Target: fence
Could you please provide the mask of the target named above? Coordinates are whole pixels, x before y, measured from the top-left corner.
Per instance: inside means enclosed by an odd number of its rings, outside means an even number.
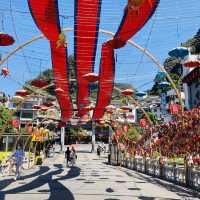
[[[125,156],[122,152],[118,150],[116,146],[112,146],[111,149],[111,158],[110,163],[113,165],[120,165],[129,169],[133,170],[150,175],[156,177],[161,178],[168,181],[173,182],[177,184],[186,186],[196,190],[200,191],[200,171],[196,169],[194,168],[196,167],[189,167],[185,168],[184,166],[179,166],[165,165],[161,166],[158,161],[157,159],[144,158],[140,157],[125,157]]]

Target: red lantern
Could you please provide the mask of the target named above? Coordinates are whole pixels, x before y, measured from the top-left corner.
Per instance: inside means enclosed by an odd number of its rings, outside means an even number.
[[[15,41],[13,37],[7,34],[1,32],[0,35],[0,46],[7,46],[12,45]]]
[[[127,96],[132,96],[134,92],[132,89],[125,89],[127,90],[123,90],[121,93],[122,95]]]
[[[33,130],[33,127],[32,126],[28,126],[27,128],[27,132],[30,134],[32,134]]]
[[[20,124],[20,120],[16,119],[13,119],[11,123],[14,128],[19,128]]]
[[[146,127],[147,124],[146,119],[142,118],[144,119],[140,119],[139,123],[142,128]]]
[[[180,105],[178,104],[170,104],[169,107],[170,113],[173,114],[178,114],[180,110]]]
[[[99,77],[98,74],[93,73],[89,73],[85,75],[82,77],[88,80],[88,82],[94,82],[98,81]]]
[[[123,136],[123,132],[120,130],[116,130],[116,134],[119,138],[122,134]]]
[[[24,97],[30,94],[29,93],[27,90],[26,90],[17,90],[16,92],[16,96],[19,96]]]
[[[2,68],[1,73],[1,75],[5,77],[9,75],[9,71],[8,68]]]
[[[124,132],[127,132],[129,128],[129,126],[128,125],[124,125],[123,128]]]
[[[42,88],[48,85],[48,82],[44,80],[40,79],[36,79],[32,81],[31,80],[31,85],[38,88]]]

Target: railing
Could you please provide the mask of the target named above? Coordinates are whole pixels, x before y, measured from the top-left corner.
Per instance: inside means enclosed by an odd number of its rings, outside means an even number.
[[[197,190],[200,191],[200,170],[195,169],[194,167],[190,167],[186,168],[183,166],[178,166],[166,165],[160,166],[160,165],[157,159],[144,158],[140,157],[125,157],[125,155],[121,152],[116,149],[118,148],[114,146],[112,147],[111,148],[111,158],[110,163],[113,165],[120,165],[126,168],[140,172],[156,177],[181,185],[183,185]]]

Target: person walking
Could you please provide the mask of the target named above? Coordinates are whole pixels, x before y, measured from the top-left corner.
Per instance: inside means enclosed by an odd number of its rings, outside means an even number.
[[[74,147],[75,146],[72,146],[71,153],[70,158],[71,156],[70,160],[71,159],[72,166],[76,163],[77,155],[76,156],[76,151]]]
[[[97,149],[97,154],[99,157],[100,160],[101,152],[101,147],[99,145]]]
[[[20,177],[21,171],[21,167],[23,163],[24,156],[24,152],[21,147],[22,146],[18,145],[16,150],[13,155],[13,156],[15,159],[15,164],[16,168],[15,175],[15,180],[19,179]]]
[[[66,166],[67,168],[69,165],[70,159],[71,151],[69,147],[67,147],[67,150],[65,152]]]

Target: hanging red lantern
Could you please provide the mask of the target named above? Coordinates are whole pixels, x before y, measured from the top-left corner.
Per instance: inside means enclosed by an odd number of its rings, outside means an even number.
[[[123,133],[122,131],[118,129],[117,131],[116,129],[116,135],[119,137],[124,134]]]
[[[147,126],[147,122],[146,119],[142,118],[144,119],[140,119],[139,123],[142,128],[146,127]]]
[[[129,126],[127,124],[123,126],[123,130],[124,132],[128,132]]]
[[[127,96],[132,96],[134,92],[132,89],[125,89],[127,90],[123,90],[121,93],[122,95]]]
[[[32,126],[28,126],[27,128],[27,132],[30,134],[32,134],[33,130],[33,127]]]
[[[94,82],[98,81],[99,77],[98,74],[94,73],[90,73],[86,74],[82,77],[88,80],[88,82]]]
[[[178,114],[181,108],[179,104],[170,104],[169,107],[170,113],[173,114]]]
[[[30,94],[29,93],[27,90],[22,90],[24,89],[20,90],[17,90],[16,92],[16,96],[19,96],[24,97]]]
[[[31,85],[38,88],[42,88],[48,85],[48,82],[44,80],[40,79],[36,79],[32,81],[31,80]]]
[[[12,126],[15,128],[19,128],[20,124],[20,120],[16,119],[13,119],[11,122]]]
[[[2,68],[1,73],[1,75],[5,77],[9,75],[9,71],[8,68]]]
[[[0,36],[0,46],[7,46],[12,45],[15,41],[13,37],[5,33],[2,33],[1,31]]]

